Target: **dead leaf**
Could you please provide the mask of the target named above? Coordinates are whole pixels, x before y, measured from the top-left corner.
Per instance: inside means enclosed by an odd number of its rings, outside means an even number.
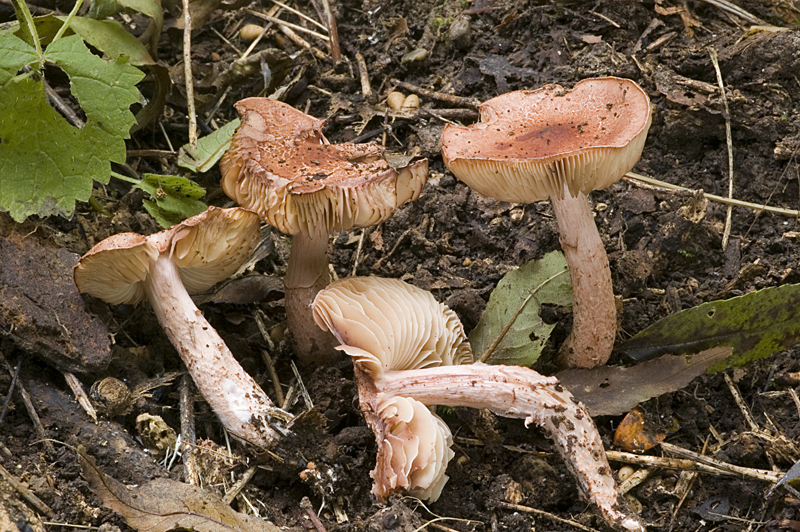
[[[83,475],[92,490],[105,506],[120,514],[133,529],[149,532],[165,532],[177,529],[183,529],[204,532],[238,531],[243,532],[280,532],[284,530],[267,521],[235,511],[217,496],[198,487],[163,478],[158,478],[136,488],[130,488],[102,472],[93,458],[79,448],[78,456]]]
[[[731,347],[715,347],[693,355],[666,355],[628,368],[616,366],[605,366],[589,369],[577,369],[562,371],[556,375],[564,386],[568,388],[576,398],[585,404],[592,416],[609,415],[619,415],[629,411],[641,402],[663,394],[681,389],[698,376],[703,374],[709,367],[731,355],[732,351]]]
[[[666,433],[662,432],[654,432],[646,421],[642,412],[639,408],[633,408],[625,417],[615,431],[614,445],[628,452],[643,452],[648,450],[663,442],[666,437]]]

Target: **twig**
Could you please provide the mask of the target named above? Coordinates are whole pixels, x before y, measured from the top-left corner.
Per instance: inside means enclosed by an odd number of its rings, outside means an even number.
[[[306,388],[294,361],[291,361],[291,367],[297,381],[300,392],[305,404],[306,410],[310,410],[313,409],[313,403],[309,394]]]
[[[227,491],[223,497],[223,499],[227,504],[231,503],[253,477],[257,471],[259,466],[257,465],[253,465],[245,471],[240,479]]]
[[[357,248],[354,255],[353,262],[353,266],[351,276],[356,276],[357,268],[361,258],[361,255],[366,235],[369,233],[369,228],[365,228],[361,231],[358,243]]]
[[[758,211],[762,211],[796,217],[800,217],[800,211],[775,207],[764,204],[758,204],[724,197],[707,193],[701,190],[704,197],[712,201],[747,208]],[[696,190],[672,184],[639,174],[629,172],[624,175],[625,181],[641,182],[670,190],[694,193]]]
[[[433,91],[405,82],[395,79],[391,79],[390,82],[397,87],[414,93],[424,97],[446,102],[450,103],[457,106],[470,108],[471,109],[478,109],[478,103],[471,99],[439,92]]]
[[[5,399],[3,404],[2,411],[0,411],[0,426],[2,426],[3,422],[8,411],[9,406],[13,396],[13,392],[18,379],[23,359],[24,358],[20,356],[17,363],[12,375],[12,379]]]
[[[330,39],[330,45],[331,55],[334,63],[338,63],[341,59],[341,54],[339,42],[337,25],[335,15],[331,9],[329,0],[322,0],[323,5],[326,17],[327,28]]]
[[[370,101],[373,95],[371,87],[366,63],[363,56],[360,52],[356,52],[355,57],[359,72],[362,94],[366,100]]]
[[[192,22],[189,4],[189,0],[182,0],[184,15],[183,48],[183,53],[185,85],[187,104],[187,111],[189,123],[189,129],[188,133],[190,146],[194,149],[197,144],[197,122],[194,97],[192,68],[191,61],[191,40]]]
[[[598,532],[596,529],[588,527],[572,520],[566,519],[560,517],[545,511],[530,507],[506,502],[504,501],[493,501],[499,507],[511,510],[535,514],[543,516],[558,522],[564,523],[584,531],[587,532]]]
[[[78,403],[91,418],[97,424],[97,413],[78,378],[73,374],[69,372],[64,372],[63,374],[68,385],[75,396]]]
[[[785,473],[766,470],[758,470],[734,465],[703,455],[697,453],[666,442],[662,442],[661,446],[664,451],[692,460],[704,465],[729,473],[774,483],[779,481]]]
[[[680,470],[698,471],[703,473],[729,476],[746,477],[769,482],[778,482],[782,477],[784,473],[765,470],[747,468],[724,463],[707,457],[702,457],[714,466],[694,460],[694,456],[701,456],[692,452],[692,459],[687,459],[642,455],[618,451],[608,450],[606,453],[610,461]],[[670,448],[669,452],[673,452],[673,448],[681,449],[688,455],[691,451],[667,444]]]
[[[318,27],[323,30],[327,31],[327,27],[323,24],[319,22],[299,11],[277,0],[270,0],[277,6],[286,10],[293,13],[299,17]]]
[[[284,405],[285,399],[279,378],[269,351],[266,349],[261,349],[262,358],[267,368],[271,378],[276,397],[276,404]],[[254,316],[258,328],[263,338],[268,346],[269,350],[274,350],[274,345],[264,322],[261,311],[255,311]]]
[[[744,19],[753,24],[767,24],[764,21],[756,17],[738,6],[737,6],[726,0],[702,0],[724,11]]]
[[[30,418],[33,423],[35,431],[39,439],[43,444],[47,453],[50,454],[55,454],[55,449],[52,443],[48,438],[29,394],[20,380],[18,378],[16,385],[18,391],[28,412]],[[16,371],[10,367],[7,361],[3,358],[3,363],[12,378]],[[21,358],[20,363],[23,362]]]
[[[181,442],[181,454],[184,471],[185,482],[192,485],[199,485],[199,476],[196,455],[196,440],[195,421],[192,377],[186,372],[182,377],[179,388],[180,402]]]
[[[331,41],[329,37],[303,27],[282,20],[278,18],[263,14],[257,11],[248,8],[243,10],[252,15],[274,23],[282,27],[290,28],[292,30],[311,35],[327,43]]]
[[[717,50],[709,46],[708,51],[710,58],[715,70],[723,104],[726,132],[726,138],[728,154],[728,171],[729,175],[728,198],[732,200],[733,194],[734,177],[733,160],[733,151],[731,127],[730,113],[728,103],[721,71],[719,66]],[[722,240],[722,250],[726,249],[730,235],[732,219],[732,205],[728,204],[725,223]]]
[[[39,511],[47,516],[52,519],[55,514],[51,508],[39,498],[28,488],[1,465],[0,466],[0,477],[4,478],[18,493]]]
[[[730,391],[730,392],[749,426],[751,431],[755,433],[759,433],[762,432],[760,428],[752,417],[749,409],[742,399],[741,395],[735,385],[732,381],[728,374],[724,374],[723,377]]]
[[[327,532],[326,529],[314,510],[308,497],[303,497],[300,503],[300,507],[304,509],[314,529],[318,532]]]

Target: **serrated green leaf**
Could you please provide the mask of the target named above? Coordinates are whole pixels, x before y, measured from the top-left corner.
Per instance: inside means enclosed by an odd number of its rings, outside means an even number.
[[[210,134],[197,140],[197,147],[193,150],[189,144],[184,145],[180,150],[177,164],[182,167],[186,168],[195,173],[202,173],[208,171],[221,157],[228,148],[230,144],[232,136],[241,121],[237,118]]]
[[[85,17],[74,17],[70,22],[70,29],[88,43],[105,54],[108,58],[116,59],[122,56],[128,57],[130,64],[135,66],[154,65],[154,61],[142,43],[122,26],[119,22],[112,20],[97,20]],[[58,21],[66,21],[68,17],[64,16],[57,16]]]
[[[73,212],[76,200],[88,200],[94,180],[108,182],[111,161],[125,162],[125,144],[122,138],[111,135],[93,123],[89,123],[82,129],[73,128],[50,105],[45,97],[44,81],[29,77],[10,81],[0,86],[0,209],[8,211],[15,220],[20,221],[32,214],[43,216],[58,214],[68,216]]]
[[[666,353],[679,354],[694,352],[716,346],[729,346],[733,348],[733,355],[729,360],[711,367],[713,372],[732,366],[737,366],[790,348],[800,342],[800,284],[768,288],[726,300],[710,302],[678,312],[655,323],[623,344],[620,349],[626,355],[636,360],[646,360]]]
[[[139,100],[139,92],[135,85],[145,76],[140,70],[120,60],[108,62],[90,52],[78,35],[67,36],[49,44],[45,52],[45,58],[61,67],[69,75],[72,94],[77,98],[89,119],[93,119],[102,128],[112,134],[125,138],[129,138],[129,132],[135,121],[130,106]]]
[[[543,322],[540,315],[541,304],[567,305],[571,304],[571,283],[565,259],[561,252],[551,252],[539,261],[531,261],[521,267],[506,274],[492,293],[478,324],[468,337],[477,359],[485,359],[485,363],[530,366],[537,360],[554,327]]]
[[[141,182],[135,186],[145,191],[154,199],[144,201],[144,206],[148,213],[163,227],[167,228],[207,209],[207,205],[198,199],[205,195],[205,189],[188,179],[180,176],[170,176],[151,174],[144,174]]]
[[[38,56],[34,48],[15,35],[0,35],[0,86],[4,85],[15,76],[21,68],[38,60]]]

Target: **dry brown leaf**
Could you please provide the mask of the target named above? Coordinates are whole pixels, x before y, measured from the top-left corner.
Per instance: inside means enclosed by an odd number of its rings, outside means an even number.
[[[165,532],[177,529],[185,529],[197,532],[225,532],[233,530],[244,532],[281,532],[282,529],[269,522],[235,511],[217,496],[198,487],[160,477],[135,488],[130,488],[102,472],[93,458],[85,453],[82,449],[78,449],[78,456],[83,475],[91,489],[104,505],[124,517],[128,525],[141,532]]]
[[[678,355],[667,355],[627,368],[615,366],[605,366],[589,369],[568,370],[560,372],[556,375],[564,386],[571,391],[574,396],[585,404],[592,416],[609,415],[619,415],[627,412],[641,402],[656,396],[681,389],[715,363],[730,356],[732,351],[731,347],[715,347],[690,356]]]

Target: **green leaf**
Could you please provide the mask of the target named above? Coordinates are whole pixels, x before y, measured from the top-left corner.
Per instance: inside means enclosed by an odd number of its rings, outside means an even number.
[[[6,35],[0,35],[0,85],[4,85],[10,80],[17,75],[17,72],[25,66],[38,61],[38,56],[34,48],[15,35]]]
[[[128,57],[130,64],[135,66],[154,65],[155,62],[141,42],[124,28],[119,22],[112,20],[99,20],[83,17],[74,17],[70,23],[70,29],[88,43],[105,54],[108,58],[116,59],[122,56]],[[54,17],[61,21],[66,21],[67,16]]]
[[[0,86],[0,209],[8,211],[17,222],[33,214],[44,216],[56,214],[68,216],[73,212],[76,199],[84,201],[89,198],[94,180],[108,182],[111,161],[125,162],[125,140],[114,136],[90,122],[82,129],[74,128],[50,106],[45,95],[44,81],[28,78],[13,80]]]
[[[151,18],[152,22],[141,37],[142,41],[149,42],[151,54],[155,57],[163,23],[163,12],[160,0],[118,0],[119,4],[125,7],[139,12]]]
[[[565,259],[561,252],[551,252],[539,261],[532,261],[506,274],[492,293],[479,322],[468,338],[477,358],[493,364],[530,366],[537,360],[554,327],[543,322],[540,316],[541,304],[550,304],[566,306],[571,304],[571,283]]]
[[[145,76],[140,70],[120,60],[108,62],[90,52],[79,36],[74,35],[57,40],[50,44],[44,53],[47,60],[55,63],[69,75],[72,94],[78,99],[88,118],[97,122],[99,126],[110,133],[123,138],[129,137],[129,132],[135,121],[130,106],[139,100],[139,92],[135,85]]]
[[[180,150],[177,164],[182,167],[186,168],[195,173],[202,173],[208,171],[221,157],[228,148],[233,134],[240,123],[240,119],[235,119],[228,123],[211,134],[198,139],[196,149],[192,150],[190,144],[184,145]]]
[[[706,303],[674,314],[658,321],[623,344],[620,349],[626,355],[636,360],[646,360],[666,353],[683,354],[694,352],[716,346],[731,346],[734,354],[728,360],[713,366],[711,370],[716,371],[732,366],[738,366],[790,348],[800,342],[800,284],[768,288],[726,300]]]
[[[180,176],[168,176],[152,174],[144,174],[141,182],[135,186],[149,193],[153,200],[145,200],[144,207],[153,218],[163,227],[167,228],[207,209],[207,205],[198,199],[205,195],[205,189],[188,179]]]

